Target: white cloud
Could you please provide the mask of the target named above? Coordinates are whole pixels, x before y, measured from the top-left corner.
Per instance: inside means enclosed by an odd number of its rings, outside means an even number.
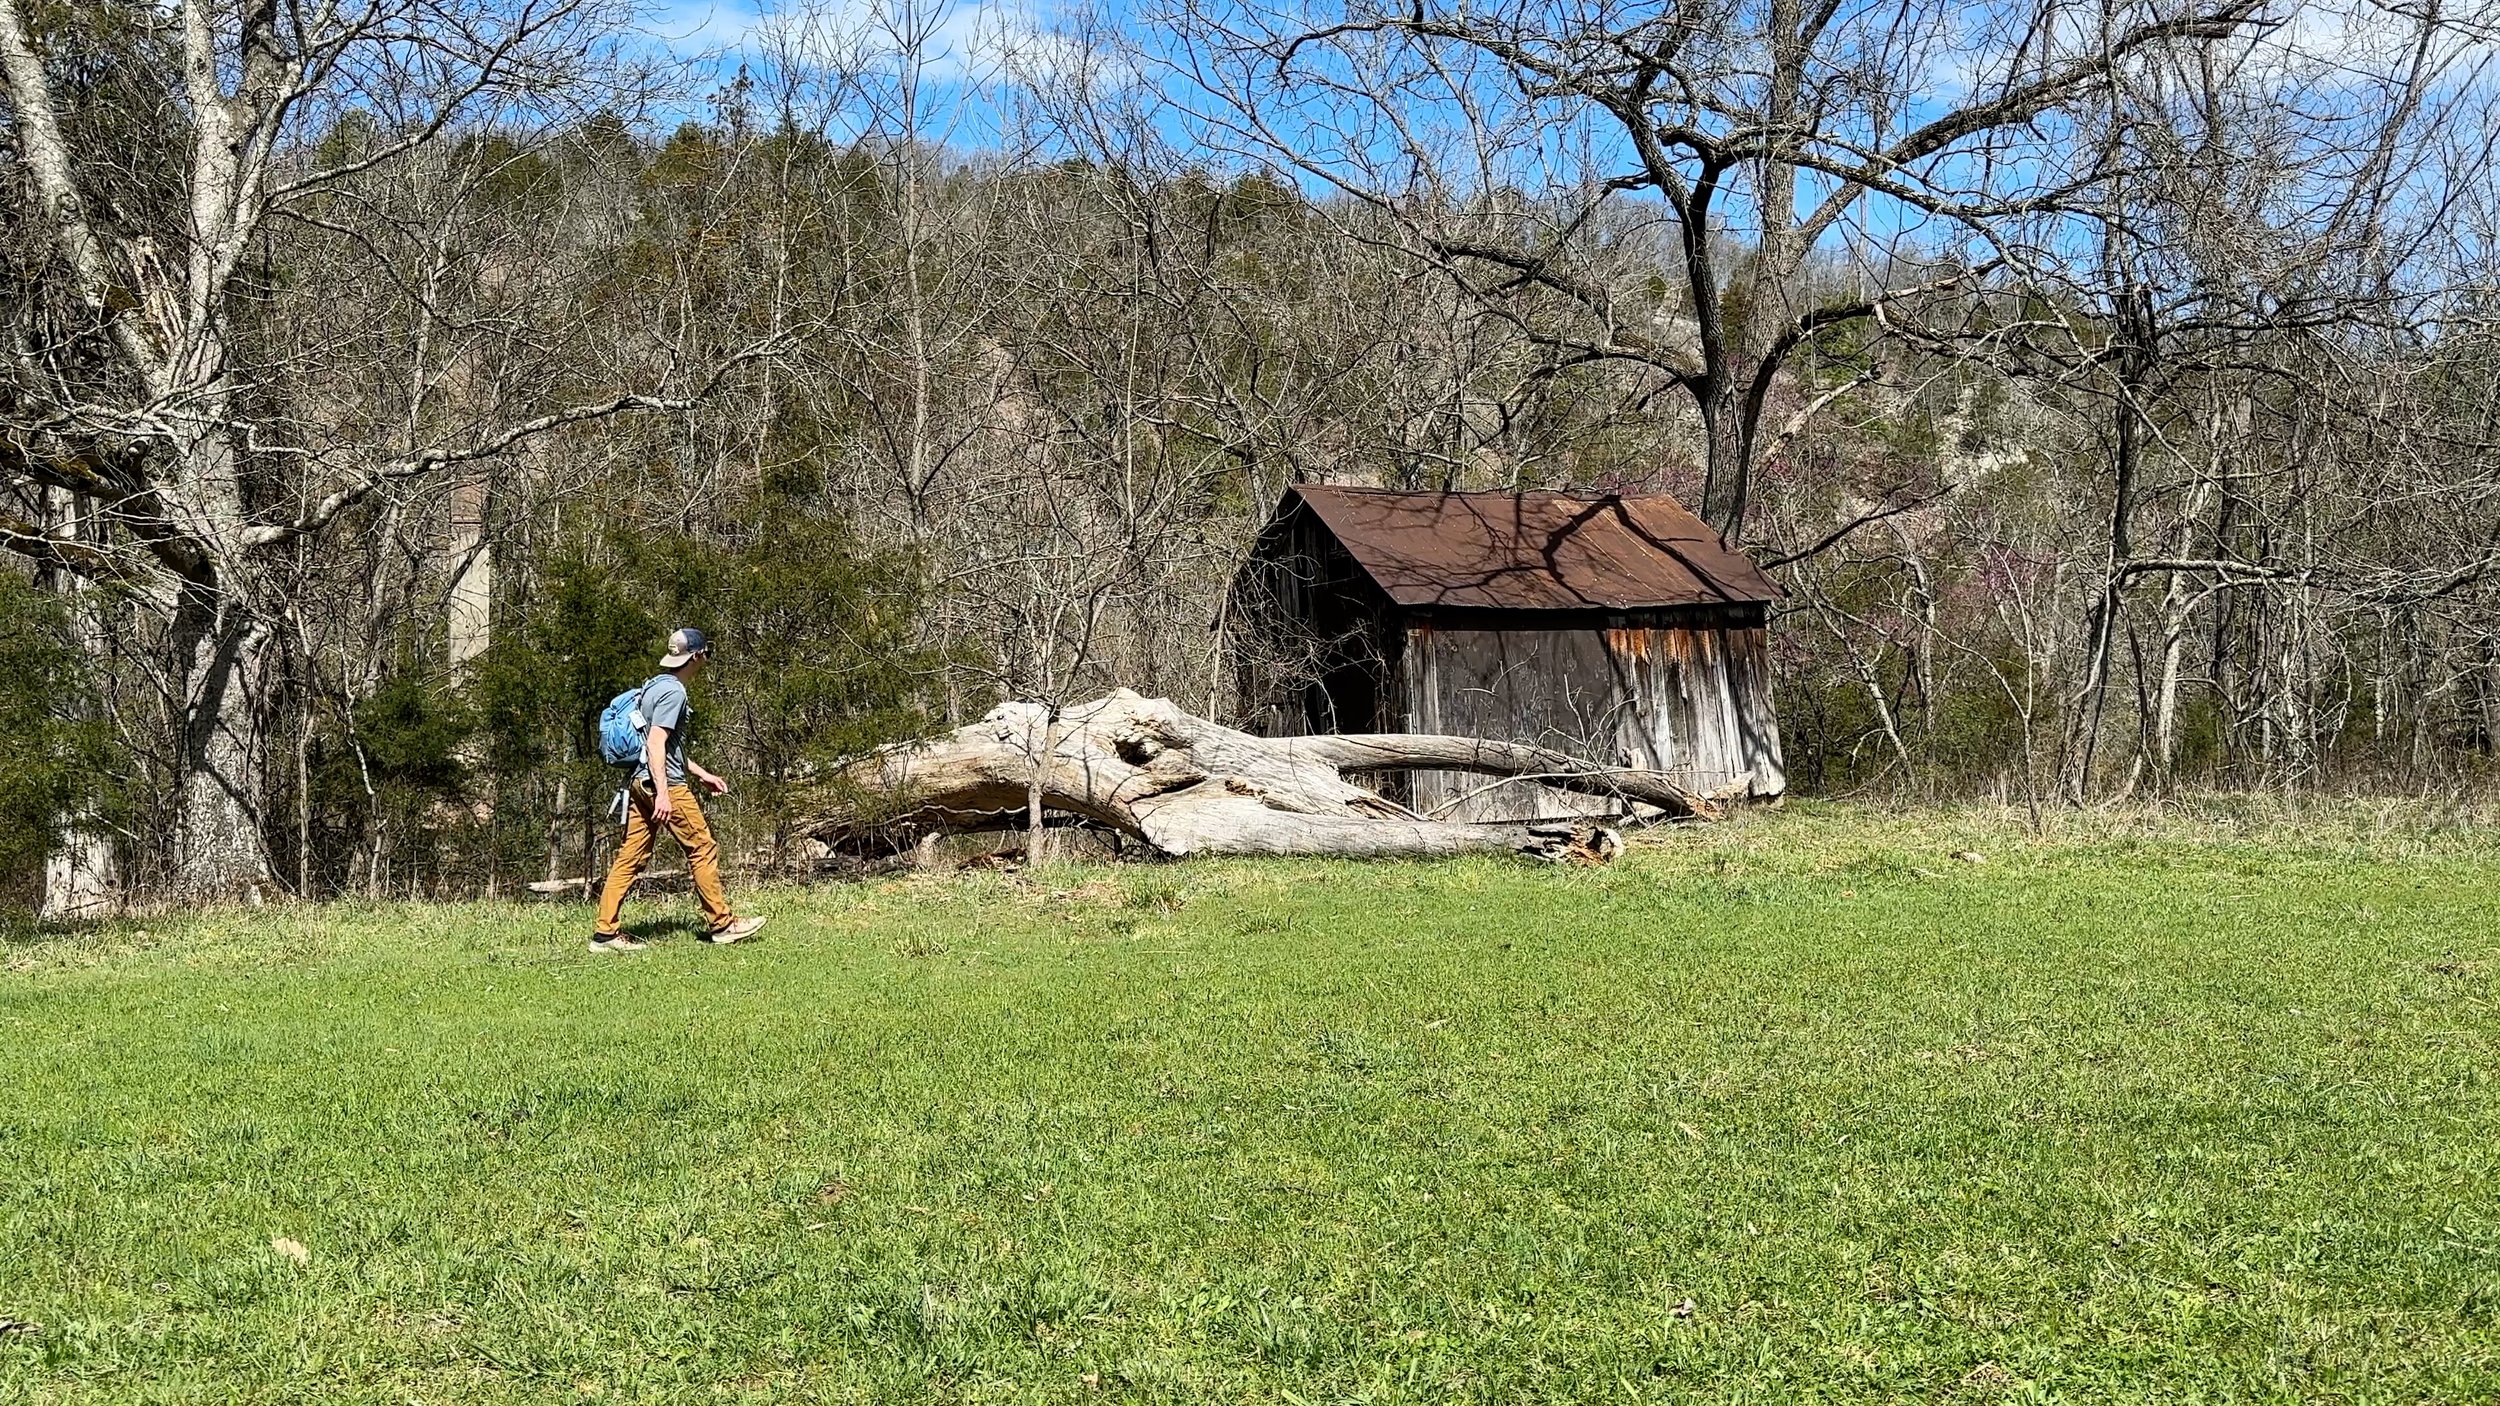
[[[1024,0],[780,0],[764,0],[765,10],[747,15],[737,37],[750,45],[769,27],[790,49],[831,66],[890,71],[913,63],[924,79],[953,83],[989,81],[1016,60],[1053,41],[1052,16]]]
[[[689,58],[746,46],[763,20],[763,15],[746,0],[668,0],[649,11],[644,25],[646,36],[666,50]]]
[[[2356,92],[2399,80],[2422,48],[2423,11],[2400,0],[2274,0],[2254,23],[2217,47],[2230,79],[2244,91]],[[1974,3],[1963,7],[1941,27],[1946,38],[1929,56],[1925,78],[1931,98],[1946,103],[2002,85],[2017,64],[2027,74],[2087,57],[2106,39],[2101,10],[2078,6],[2057,6],[2043,10]],[[2433,72],[2444,70],[2478,46],[2464,25],[2448,25],[2434,34],[2426,52]],[[2129,24],[2154,17],[2150,9],[2121,11]]]

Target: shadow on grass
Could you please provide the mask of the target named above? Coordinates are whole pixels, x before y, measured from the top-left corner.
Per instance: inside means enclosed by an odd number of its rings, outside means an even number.
[[[37,920],[31,913],[0,910],[0,969],[7,969],[14,961],[65,950],[92,948],[121,939],[130,923],[88,918]],[[120,941],[119,946],[136,945]]]
[[[708,926],[697,917],[677,916],[678,917],[648,919],[640,922],[629,922],[624,925],[626,934],[636,940],[646,942],[660,942],[680,939],[699,940],[708,933]]]

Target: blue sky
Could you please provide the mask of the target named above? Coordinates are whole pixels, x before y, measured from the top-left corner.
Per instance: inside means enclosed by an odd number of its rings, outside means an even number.
[[[949,112],[938,139],[969,149],[987,145],[983,134],[1002,130],[1003,88],[994,87],[1002,52],[1015,47],[1025,74],[1048,73],[1077,49],[1054,32],[1088,0],[768,0],[777,14],[753,0],[662,0],[650,13],[647,33],[671,53],[717,65],[724,79],[767,24],[809,18],[819,38],[839,48],[841,33],[872,28],[876,17],[914,9],[925,19],[933,50],[926,68],[930,105]],[[2242,51],[2240,74],[2251,90],[2365,123],[2372,76],[2389,71],[2412,52],[2413,20],[2394,0],[2275,0],[2276,25]],[[1879,69],[1902,32],[1891,20],[1910,15],[1919,72],[1890,72],[1906,101],[1889,120],[1892,132],[1935,114],[2001,73],[2038,12],[2028,0],[1943,0],[1932,8],[1880,0],[1844,0],[1838,34],[1860,16]],[[1503,167],[1481,167],[1482,174],[1524,188],[1569,192],[1591,161],[1618,171],[1632,164],[1606,125],[1546,127],[1555,110],[1529,114],[1499,75],[1459,78],[1478,117],[1518,122],[1501,135]],[[1261,109],[1279,139],[1330,166],[1400,165],[1383,141],[1390,128],[1331,101],[1323,86],[1307,83],[1267,86]],[[1482,126],[1471,130],[1445,88],[1439,101],[1420,89],[1406,107],[1410,133],[1423,132],[1440,168],[1466,185]],[[1996,182],[2039,172],[2061,138],[2053,126],[2018,139],[1996,166]],[[1908,209],[1877,200],[1853,213],[1860,235],[1887,245],[1920,223]],[[1208,150],[1192,143],[1199,125],[1167,107],[1153,119],[1155,129],[1186,151]],[[2485,50],[2458,50],[2458,79],[2479,86]],[[2087,10],[2068,10],[2073,29],[2056,47],[2089,46]],[[1128,28],[1136,17],[1123,0],[1105,0],[1109,24]],[[1165,73],[1181,106],[1193,106],[1187,83],[1147,60],[1146,70]],[[1315,21],[1340,12],[1341,0],[1305,0]],[[1296,179],[1314,191],[1326,183],[1307,167]],[[1255,22],[1254,0],[1242,0],[1232,15]],[[1722,211],[1742,221],[1742,192]]]
[[[649,28],[652,35],[670,49],[689,54],[736,46],[744,42],[761,18],[759,10],[743,0],[721,0],[721,4],[700,0],[674,0],[653,12]]]
[[[688,57],[711,56],[753,44],[762,28],[775,20],[812,19],[828,30],[865,29],[880,15],[912,8],[932,18],[940,47],[954,52],[956,65],[970,65],[982,50],[996,47],[998,35],[1029,37],[1047,33],[1056,13],[1046,0],[868,0],[660,0],[648,10],[647,32],[669,50]]]

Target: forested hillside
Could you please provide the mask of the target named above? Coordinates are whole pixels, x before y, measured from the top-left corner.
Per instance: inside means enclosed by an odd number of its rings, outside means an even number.
[[[18,750],[0,798],[0,869],[30,901],[48,851],[56,905],[102,886],[148,895],[462,893],[587,872],[613,782],[589,746],[597,706],[644,675],[670,625],[701,624],[719,643],[704,740],[747,783],[732,824],[740,854],[777,858],[808,767],[1020,696],[1055,704],[1125,685],[1224,718],[1233,705],[1224,584],[1291,482],[1671,491],[1771,567],[1787,593],[1772,624],[1791,783],[1810,794],[1881,788],[2051,806],[2189,787],[2442,789],[2478,783],[2500,738],[2500,336],[2490,8],[2126,0],[2086,12],[2055,3],[1753,0],[1659,7],[1539,0],[1394,8],[1212,4],[1088,16],[891,4],[780,11],[726,52],[675,53],[607,0],[0,2],[0,256],[10,353],[0,380],[0,716]]]

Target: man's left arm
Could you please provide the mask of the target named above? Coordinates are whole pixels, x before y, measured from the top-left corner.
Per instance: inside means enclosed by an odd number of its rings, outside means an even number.
[[[729,784],[725,779],[699,765],[690,756],[685,761],[685,768],[688,775],[706,787],[715,796],[726,795],[730,789]]]

